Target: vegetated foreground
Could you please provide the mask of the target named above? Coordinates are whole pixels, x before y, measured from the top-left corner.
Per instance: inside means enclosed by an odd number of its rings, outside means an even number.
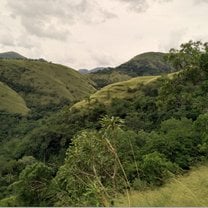
[[[35,110],[30,112],[26,115],[2,111],[0,117],[0,206],[114,206],[119,196],[127,194],[129,190],[141,193],[145,190],[156,189],[165,185],[172,179],[187,172],[194,166],[207,163],[208,155],[208,62],[208,43],[190,42],[182,45],[180,50],[171,50],[167,58],[173,65],[178,72],[167,76],[134,78],[130,80],[107,86],[89,97],[85,104],[80,107],[73,107],[66,105],[62,109],[47,113],[47,108],[41,112],[37,105]],[[12,95],[8,98],[17,97],[13,92],[13,87],[21,91],[20,95],[26,99],[26,105],[31,93],[15,79],[17,70],[16,59],[13,70],[6,68],[6,60],[2,60],[0,70],[4,69],[1,75],[8,84],[2,86]],[[63,68],[59,72],[64,82],[53,80],[62,89],[66,87],[64,83],[66,72]],[[27,62],[27,67],[22,69],[26,73],[23,77],[27,77],[31,62]],[[200,195],[199,184],[197,184],[193,197]],[[39,73],[45,73],[38,67],[40,63],[35,63],[36,68]],[[51,73],[50,63],[48,66],[44,77],[48,77],[47,71]],[[72,71],[76,75],[86,81],[84,77]],[[207,206],[207,201],[200,201],[201,204]],[[29,88],[34,93],[36,88]],[[93,89],[91,85],[88,85],[89,89]],[[8,77],[8,73],[14,74]],[[194,207],[196,201],[192,201]],[[170,186],[175,186],[171,182]]]
[[[145,206],[152,207],[181,207],[206,207],[208,204],[208,197],[207,199],[208,191],[208,165],[195,168],[188,173],[183,176],[173,178],[167,184],[160,188],[156,188],[152,190],[140,191],[133,191],[130,195],[130,205],[134,207],[141,207]],[[115,202],[115,206],[125,207],[129,206],[127,196],[122,196]]]

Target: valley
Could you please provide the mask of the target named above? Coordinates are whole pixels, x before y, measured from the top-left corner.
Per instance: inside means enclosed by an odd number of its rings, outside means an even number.
[[[139,55],[116,68],[104,69],[87,74],[82,74],[71,68],[59,64],[55,64],[42,59],[29,59],[15,53],[0,54],[0,180],[0,206],[130,206],[207,206],[207,202],[204,198],[207,193],[207,155],[208,145],[207,138],[208,116],[207,112],[208,92],[207,68],[208,64],[208,47],[206,43],[190,41],[184,44],[177,50],[165,54],[152,52]]]

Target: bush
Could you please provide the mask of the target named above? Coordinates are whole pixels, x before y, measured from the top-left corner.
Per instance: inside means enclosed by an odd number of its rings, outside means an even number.
[[[153,185],[162,185],[165,181],[167,178],[176,173],[179,169],[177,165],[172,163],[165,158],[165,156],[157,152],[155,152],[143,156],[143,159],[141,165],[142,178],[150,184]]]

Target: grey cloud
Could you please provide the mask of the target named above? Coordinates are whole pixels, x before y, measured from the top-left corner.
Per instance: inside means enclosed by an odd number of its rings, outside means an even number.
[[[116,17],[113,13],[106,11],[97,4],[95,0],[72,0],[68,1],[58,0],[20,0],[16,1],[12,0],[8,0],[8,7],[11,12],[11,16],[14,18],[19,18],[22,24],[26,30],[31,34],[39,37],[43,37],[61,40],[65,41],[70,33],[70,26],[76,22],[97,23],[105,21],[107,19]]]
[[[149,6],[148,2],[145,0],[118,0],[120,1],[128,4],[129,8],[138,12],[142,12],[146,11],[146,10]]]
[[[0,37],[0,44],[3,46],[15,46],[16,44],[13,36],[9,34],[1,34]]]
[[[127,4],[128,4],[128,8],[137,12],[145,12],[151,5],[151,3],[156,2],[161,3],[170,2],[174,0],[116,0],[122,2],[123,2]]]
[[[180,46],[178,45],[180,45],[182,41],[184,36],[187,34],[188,30],[187,28],[181,28],[181,29],[173,31],[171,31],[168,42],[164,43],[161,43],[159,46],[159,48],[164,49],[162,50],[168,51],[172,48],[176,48]]]
[[[208,3],[208,0],[194,0],[194,2],[195,4]]]
[[[95,63],[96,66],[104,66],[104,67],[112,65],[112,63],[116,62],[115,61],[112,56],[111,56],[107,54],[105,54],[101,52],[99,52],[99,54],[94,51],[92,52],[91,50],[91,58]]]

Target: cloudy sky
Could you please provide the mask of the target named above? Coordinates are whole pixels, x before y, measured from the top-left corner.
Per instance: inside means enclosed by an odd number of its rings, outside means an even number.
[[[120,64],[140,53],[150,51],[167,51],[172,47],[178,47],[182,42],[186,42],[191,39],[196,40],[208,41],[208,0],[0,0],[0,52],[11,51],[15,51],[20,53],[25,56],[32,58],[44,58],[50,61],[63,64],[77,69],[84,68],[93,68],[99,66],[115,66]]]

